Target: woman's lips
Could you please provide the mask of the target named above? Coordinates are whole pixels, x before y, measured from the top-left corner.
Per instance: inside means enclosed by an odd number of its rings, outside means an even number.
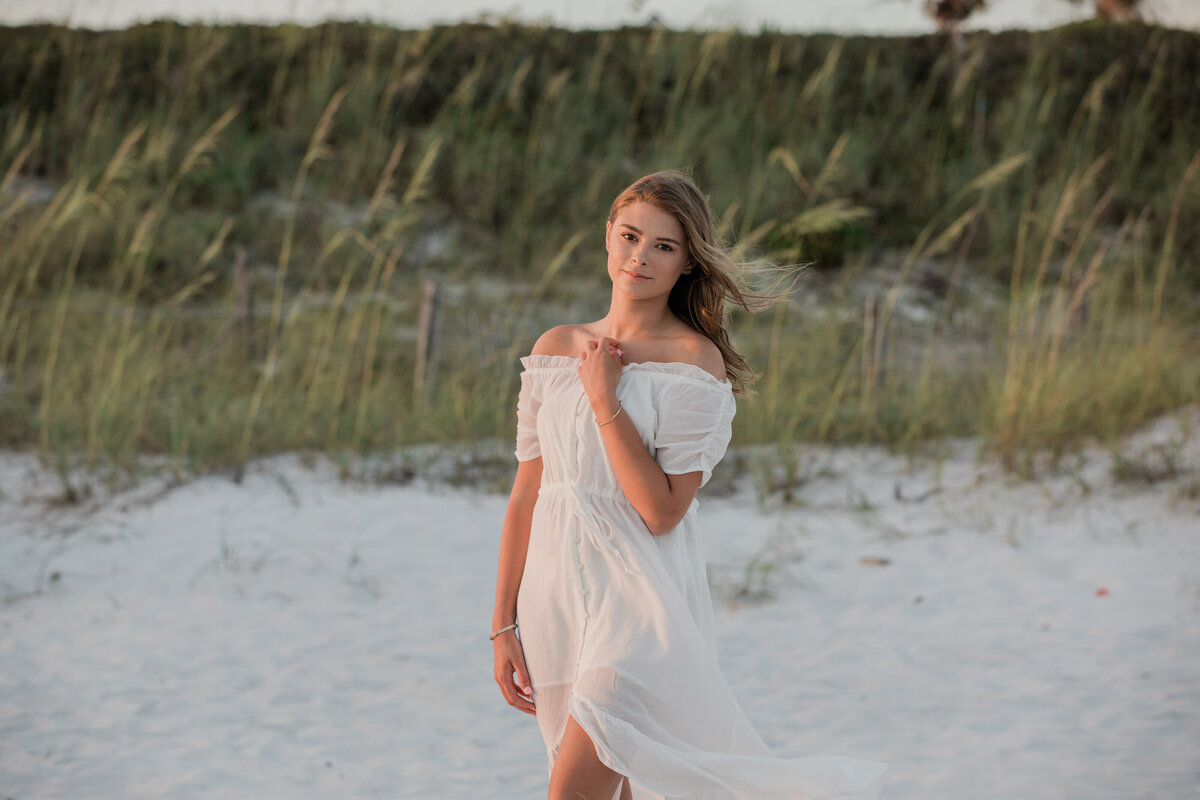
[[[640,273],[629,270],[625,270],[625,273],[635,280],[650,280],[649,276],[644,275]]]

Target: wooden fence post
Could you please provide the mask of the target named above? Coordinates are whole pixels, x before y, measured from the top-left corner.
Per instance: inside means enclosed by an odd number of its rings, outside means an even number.
[[[869,404],[872,400],[874,392],[883,382],[887,367],[887,330],[891,315],[880,315],[880,301],[874,293],[867,297],[864,305],[863,320],[862,385],[864,404]]]
[[[876,354],[875,345],[875,330],[878,304],[876,296],[872,294],[867,297],[864,305],[863,324],[862,381],[862,390],[864,403],[869,402],[872,394],[875,383],[877,365],[875,359]]]
[[[413,384],[415,405],[422,406],[430,401],[435,391],[438,347],[439,343],[439,307],[440,291],[438,283],[431,279],[426,279],[422,285],[418,324],[418,335],[415,372]]]

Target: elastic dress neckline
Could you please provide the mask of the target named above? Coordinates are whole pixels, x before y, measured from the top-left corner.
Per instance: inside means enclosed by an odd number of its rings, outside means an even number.
[[[732,389],[731,382],[719,379],[700,366],[686,362],[676,361],[643,361],[629,363],[622,366],[622,373],[629,371],[646,371],[667,374],[699,381],[721,388]],[[554,354],[532,354],[519,359],[527,370],[542,369],[556,369],[577,368],[581,360],[576,356]]]

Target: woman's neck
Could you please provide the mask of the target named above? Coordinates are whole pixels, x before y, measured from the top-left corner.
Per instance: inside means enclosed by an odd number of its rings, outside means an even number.
[[[665,302],[657,299],[650,301],[632,301],[627,298],[618,296],[615,292],[608,313],[597,323],[604,335],[619,341],[663,338],[673,333],[678,321]]]

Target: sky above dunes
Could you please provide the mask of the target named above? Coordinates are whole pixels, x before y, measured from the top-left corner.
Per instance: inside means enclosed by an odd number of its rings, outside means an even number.
[[[202,4],[163,0],[0,0],[0,25],[47,21],[99,28],[123,27],[141,21],[163,18],[205,22],[291,22],[311,24],[328,19],[369,19],[405,28],[419,28],[440,23],[504,18],[578,28],[601,28],[644,23],[653,16],[673,28],[741,28],[751,30],[767,27],[788,31],[826,31],[848,33],[902,34],[928,32],[934,27],[921,10],[921,0],[683,0],[442,0],[437,3],[397,0],[266,0],[249,4],[243,0],[209,0]],[[1090,5],[1076,6],[1061,0],[991,0],[990,8],[972,19],[972,29],[1045,28],[1089,17]],[[1200,0],[1148,0],[1148,17],[1168,26],[1200,29]]]

